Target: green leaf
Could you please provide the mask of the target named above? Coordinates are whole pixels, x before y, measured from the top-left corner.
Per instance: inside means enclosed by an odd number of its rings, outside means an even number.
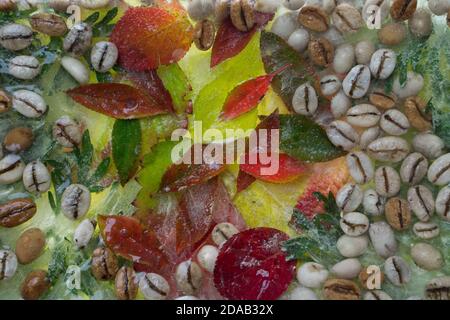
[[[70,245],[70,241],[64,239],[62,243],[59,244],[53,249],[51,258],[48,267],[48,278],[51,284],[55,284],[58,279],[65,271],[67,267],[66,259],[69,251]]]
[[[119,174],[120,180],[123,186],[128,181],[135,168],[141,148],[141,128],[139,120],[116,120],[112,132],[112,151],[113,159]]]
[[[78,182],[84,184],[88,184],[88,175],[92,162],[94,153],[94,149],[90,138],[90,134],[88,130],[86,130],[83,135],[81,148],[74,148],[74,154],[76,158],[78,167]]]
[[[158,75],[162,81],[165,87],[169,92],[171,96],[175,109],[177,113],[181,113],[185,111],[191,98],[192,88],[190,84],[188,79],[183,71],[178,64],[174,63],[166,66],[160,66],[157,71]]]
[[[332,192],[329,192],[328,196],[326,196],[319,192],[313,192],[313,194],[318,200],[323,202],[324,204],[324,208],[326,212],[336,215],[339,215],[341,210],[339,208],[336,203],[334,195]]]
[[[90,185],[94,185],[100,181],[106,174],[108,170],[110,165],[111,160],[108,156],[108,158],[106,158],[100,163],[92,176],[90,177],[89,182]]]
[[[113,78],[110,72],[105,72],[103,73],[96,71],[96,77],[98,82],[101,83],[111,83],[113,80]]]
[[[345,155],[344,150],[333,145],[329,140],[324,129],[307,117],[300,115],[280,115],[280,150],[299,160],[313,162],[322,162],[331,160]]]
[[[84,21],[86,23],[92,25],[99,19],[100,15],[100,13],[99,12],[95,12],[93,13],[87,17]]]
[[[107,196],[99,207],[101,211],[99,214],[116,215],[121,215],[130,216],[135,213],[136,209],[133,203],[138,195],[142,188],[142,187],[137,181],[133,179],[128,182],[123,186],[116,182],[111,187],[109,191]]]
[[[49,203],[54,213],[56,214],[58,213],[58,209],[57,204],[52,192],[48,192],[48,197]]]
[[[114,27],[114,24],[110,24],[111,21],[117,16],[118,12],[118,8],[114,7],[106,13],[102,20],[97,23],[93,26],[93,35],[96,37],[105,37],[109,36],[112,31]]]

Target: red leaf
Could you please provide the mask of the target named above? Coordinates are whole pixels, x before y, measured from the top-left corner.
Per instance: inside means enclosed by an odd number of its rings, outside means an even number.
[[[92,110],[117,119],[130,119],[146,117],[168,112],[168,105],[160,105],[151,97],[143,93],[139,90],[129,85],[117,83],[98,83],[94,84],[83,85],[67,91],[67,94],[75,101]]]
[[[229,18],[223,21],[223,22],[219,28],[212,48],[211,63],[211,68],[217,65],[223,61],[236,55],[244,49],[251,39],[255,32],[273,18],[273,14],[257,13],[255,15],[255,25],[249,32],[241,32],[234,27]]]
[[[223,111],[220,116],[221,119],[226,120],[231,120],[255,108],[265,95],[269,87],[271,82],[275,76],[283,71],[291,65],[287,65],[270,74],[258,77],[247,81],[234,88],[229,94],[224,104]]]
[[[256,179],[256,178],[249,174],[241,170],[240,170],[238,174],[237,181],[237,192],[240,192],[244,190],[250,186]]]
[[[214,274],[214,282],[216,287],[222,296],[228,299],[235,300],[274,300],[280,297],[286,291],[293,278],[296,261],[286,261],[286,255],[281,249],[281,244],[289,238],[286,234],[278,230],[271,228],[256,228],[241,232],[235,235],[226,242],[221,249],[217,259]]]

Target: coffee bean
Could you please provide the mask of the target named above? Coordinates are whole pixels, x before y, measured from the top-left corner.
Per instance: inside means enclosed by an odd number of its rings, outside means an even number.
[[[197,260],[200,266],[204,269],[212,273],[214,272],[215,265],[219,251],[215,246],[209,245],[203,245],[205,246],[201,247],[197,254]]]
[[[359,300],[361,295],[360,290],[356,284],[353,281],[345,279],[330,279],[325,282],[323,290],[323,294],[325,299],[332,300]]]
[[[256,0],[252,3],[254,3],[254,9],[258,12],[273,14],[276,13],[281,4],[279,3],[282,1],[274,0]]]
[[[335,119],[342,118],[340,117],[344,116],[352,104],[351,99],[346,95],[342,89],[337,93],[337,94],[333,96],[331,100],[330,107],[332,113]]]
[[[292,33],[297,30],[299,26],[297,18],[298,14],[297,12],[288,12],[281,15],[275,19],[271,27],[271,31],[282,38],[287,41]]]
[[[372,41],[366,40],[362,40],[355,45],[355,55],[357,64],[362,65],[368,65],[370,62],[371,57],[375,51],[375,47]]]
[[[429,133],[420,133],[415,135],[412,141],[412,145],[414,149],[418,152],[422,153],[423,155],[429,159],[436,159],[444,153],[445,148],[445,144],[441,138],[433,134]]]
[[[33,39],[33,34],[32,30],[28,27],[24,25],[12,23],[0,27],[0,45],[6,49],[13,51],[18,51],[27,48],[31,43]]]
[[[348,44],[346,43],[341,45],[336,48],[333,63],[333,69],[338,73],[347,73],[353,66],[355,62],[355,50],[352,44]]]
[[[32,91],[26,90],[18,90],[13,93],[12,107],[18,112],[24,116],[28,118],[37,118],[42,116],[47,110],[47,105],[41,95],[38,94]]]
[[[429,189],[422,185],[417,185],[410,188],[407,195],[408,201],[411,208],[419,220],[424,221],[428,221],[433,214],[435,207],[435,203],[432,192]]]
[[[345,150],[349,150],[356,146],[359,142],[359,136],[355,129],[350,125],[346,121],[336,120],[331,122],[328,127],[326,131],[328,137],[332,143],[336,146],[341,147]]]
[[[361,98],[366,94],[368,89],[370,85],[371,74],[369,68],[365,65],[358,65],[353,67],[347,75],[344,80],[342,85],[344,90],[345,94],[351,98],[357,99]]]
[[[170,292],[170,286],[166,279],[160,275],[155,273],[147,273],[139,280],[139,288],[146,300],[162,300],[167,299]]]
[[[206,51],[211,48],[214,42],[215,36],[215,28],[213,23],[209,20],[204,20],[199,22],[195,25],[194,32],[194,42],[196,46],[199,50]]]
[[[417,266],[421,268],[429,271],[438,270],[442,268],[444,264],[444,260],[441,252],[429,244],[425,243],[415,243],[411,249],[411,256]]]
[[[288,44],[297,51],[300,52],[304,52],[308,45],[310,38],[309,32],[305,29],[298,29],[292,33],[291,34],[288,39]]]
[[[360,139],[360,147],[362,150],[366,150],[369,144],[380,137],[382,133],[380,128],[378,127],[380,126],[375,126],[370,128],[369,128],[362,132]]]
[[[385,292],[381,290],[372,290],[366,292],[363,297],[364,300],[392,300],[392,297],[390,296]]]
[[[347,165],[350,174],[353,179],[356,182],[360,184],[364,184],[368,182],[373,178],[374,174],[374,167],[371,160],[365,153],[360,151],[359,151],[349,153],[346,157]]]
[[[8,111],[11,105],[11,100],[9,96],[2,90],[0,90],[0,114],[1,114]]]
[[[428,161],[421,153],[415,152],[407,156],[402,163],[400,170],[400,175],[403,182],[411,185],[415,185],[421,181],[426,175],[428,170]]]
[[[337,29],[343,33],[352,32],[356,32],[362,27],[364,23],[361,16],[360,12],[353,6],[347,3],[339,4],[333,12],[332,15],[333,22]]]
[[[410,148],[407,142],[403,139],[399,137],[383,137],[377,139],[369,144],[367,148],[368,154],[374,159],[379,161],[383,161],[398,162],[403,160],[410,152]]]
[[[84,219],[77,227],[74,232],[74,236],[73,237],[75,245],[80,249],[82,249],[86,247],[91,239],[95,231],[96,225],[96,221],[92,219]]]
[[[299,23],[304,26],[304,27],[316,32],[324,32],[328,29],[329,23],[327,14],[321,8],[316,6],[307,5],[302,7],[299,13],[298,18]]]
[[[320,36],[328,40],[334,47],[343,44],[345,41],[343,34],[336,28],[333,26],[331,26],[326,32],[320,33]],[[334,1],[332,0],[325,0],[328,1]]]
[[[417,5],[417,0],[393,0],[391,6],[390,13],[392,18],[396,20],[406,20],[410,18],[414,13],[416,11]]]
[[[406,263],[404,259],[398,256],[392,256],[387,258],[384,264],[384,272],[389,281],[396,286],[400,286],[409,282],[411,278],[411,270],[407,263]]]
[[[431,115],[427,115],[425,111],[426,107],[426,103],[420,98],[416,96],[415,97],[411,97],[406,100],[404,106],[405,114],[412,126],[419,131],[427,131],[432,128]]]
[[[81,6],[82,8],[91,9],[98,9],[106,7],[109,4],[110,0],[77,0],[77,4]]]
[[[299,114],[310,116],[314,114],[318,107],[318,98],[315,89],[308,83],[304,83],[298,87],[294,93],[292,100],[292,106],[295,112]]]
[[[38,193],[42,193],[46,192],[50,189],[51,181],[50,174],[47,168],[43,163],[38,160],[28,163],[23,172],[23,183],[26,190],[31,193],[37,192]]]
[[[2,249],[4,250],[0,250],[0,281],[2,280],[6,280],[12,278],[16,272],[18,264],[17,258],[13,251]]]
[[[25,165],[19,156],[12,154],[7,154],[4,158],[0,160],[0,185],[5,185],[14,183],[20,180],[24,171]]]
[[[321,66],[326,66],[330,65],[333,61],[334,53],[334,48],[330,41],[323,37],[318,38],[310,40],[308,47],[308,53],[310,57],[314,64]]]
[[[431,239],[438,236],[440,232],[440,228],[439,227],[436,223],[430,222],[416,222],[413,227],[413,231],[415,235],[422,239]]]
[[[74,120],[68,116],[63,116],[58,119],[55,123],[53,127],[53,137],[58,143],[64,147],[68,148],[72,148],[80,145],[82,138],[82,131],[80,125]]]
[[[422,89],[424,85],[424,80],[423,76],[412,71],[407,72],[406,82],[404,85],[400,84],[399,76],[395,76],[393,86],[393,91],[400,99],[404,99],[411,96],[416,96]]]
[[[18,260],[22,264],[28,264],[32,262],[38,258],[42,253],[46,242],[45,238],[45,234],[38,228],[30,228],[23,232],[20,236],[16,242],[15,250]]]
[[[404,41],[407,35],[407,31],[406,27],[403,23],[399,23],[393,22],[394,23],[389,23],[383,26],[378,32],[378,38],[381,43],[388,46],[394,46],[398,45]]]
[[[284,300],[296,300],[294,301],[303,300],[309,300],[307,301],[315,300],[319,300],[316,293],[312,290],[308,288],[301,286],[295,286],[294,288],[287,293],[283,294],[283,296],[279,299]]]
[[[61,64],[64,69],[78,82],[81,84],[87,84],[89,81],[89,71],[85,64],[79,60],[75,58],[69,56],[65,56],[61,58]]]
[[[369,96],[369,101],[374,105],[382,109],[389,109],[394,107],[397,102],[397,97],[393,94],[387,94],[380,90],[374,90]]]
[[[366,252],[368,245],[368,240],[366,236],[359,236],[355,237],[346,235],[342,235],[337,241],[336,246],[338,250],[341,255],[347,258],[354,258],[362,255]]]
[[[17,9],[17,7],[16,0],[1,0],[0,3],[0,12],[6,12],[11,11]]]
[[[390,197],[394,196],[399,193],[401,185],[401,181],[399,175],[395,169],[389,166],[382,166],[377,168],[375,172],[375,188],[378,194],[385,197]]]
[[[446,186],[440,190],[437,196],[435,205],[436,207],[436,211],[439,216],[445,220],[450,221],[450,186]]]
[[[112,68],[115,64],[118,58],[118,50],[115,44],[111,42],[104,41],[100,41],[95,44],[91,51],[91,63],[94,69],[99,72],[106,72]]]
[[[253,28],[255,23],[254,12],[251,1],[247,0],[231,0],[230,11],[230,15],[231,21],[235,27],[238,31],[246,32]]]
[[[352,212],[344,214],[340,221],[340,226],[344,233],[350,236],[359,236],[363,234],[368,230],[369,226],[369,220],[364,214],[357,212]]]
[[[448,0],[428,0],[428,6],[431,12],[434,14],[438,16],[442,16],[446,14],[450,7],[450,1]]]
[[[400,231],[408,229],[411,223],[411,216],[410,207],[407,201],[398,197],[394,197],[389,199],[386,203],[385,208],[385,213],[386,219],[390,226],[396,230]]]
[[[11,200],[0,205],[0,226],[10,228],[17,226],[27,221],[32,218],[35,214],[37,210],[36,205],[31,199],[19,198],[21,199],[17,199]]]
[[[368,286],[371,286],[371,288],[375,287],[376,283],[376,282],[379,278],[381,285],[384,281],[384,273],[378,268],[369,270],[369,267],[364,267],[361,271],[358,276],[361,285],[364,289],[368,289]]]
[[[138,289],[138,285],[136,279],[135,271],[130,267],[126,267],[124,266],[119,269],[116,275],[115,280],[115,291],[116,297],[120,300],[132,300],[136,298]]]
[[[382,130],[391,135],[396,135],[396,136],[405,134],[408,130],[410,126],[408,119],[403,113],[396,109],[390,109],[385,111],[381,117],[380,122],[380,126]]]
[[[300,285],[310,288],[320,288],[328,277],[329,273],[327,269],[322,265],[318,263],[314,262],[306,262],[300,266],[297,270],[296,276],[298,281]]]
[[[224,243],[235,234],[239,233],[239,231],[233,224],[225,222],[217,224],[214,228],[211,234],[211,235],[213,242],[218,246],[222,245]]]
[[[305,4],[305,0],[283,0],[283,6],[290,10],[297,10],[301,8]]]
[[[343,279],[348,279],[350,280],[356,278],[360,272],[362,268],[362,266],[358,259],[354,258],[350,258],[341,261],[337,263],[331,268],[331,272],[336,276]]]
[[[39,74],[41,70],[41,66],[38,60],[34,56],[30,56],[20,55],[22,56],[17,56],[13,58],[9,61],[9,71],[8,69],[9,74],[19,79],[26,80],[30,80],[34,78]]]
[[[43,270],[35,270],[28,273],[28,274],[22,283],[21,288],[21,295],[24,300],[37,300],[46,292],[50,289],[50,282],[48,278],[47,272]]]
[[[450,300],[450,276],[444,276],[436,278],[435,278],[428,282],[426,286],[426,290],[425,292],[427,299],[432,300]]]
[[[199,265],[195,262],[188,260],[180,263],[176,269],[175,278],[177,285],[178,289],[185,294],[193,294],[199,290],[203,281],[203,276],[202,271]]]
[[[370,63],[370,69],[372,74],[374,78],[379,79],[387,79],[392,74],[394,70],[396,65],[396,61],[397,57],[394,51],[387,49],[379,49],[372,55]]]
[[[200,21],[209,17],[214,13],[215,5],[214,1],[210,0],[190,0],[187,4],[187,11],[191,19],[195,21]],[[222,0],[216,1],[216,5],[222,4],[223,6],[222,10],[225,11],[227,16],[229,13],[229,1]]]
[[[94,250],[92,255],[91,272],[97,280],[108,280],[114,278],[118,270],[118,260],[112,251],[108,248],[99,247]]]
[[[370,224],[369,230],[369,234],[372,245],[376,253],[381,257],[386,258],[395,254],[398,247],[394,232],[390,225],[384,221],[379,221]]]
[[[431,34],[433,27],[431,15],[427,10],[421,8],[416,11],[410,19],[408,23],[409,29],[414,36],[419,37],[427,37]]]
[[[360,186],[352,183],[348,183],[339,190],[336,195],[336,203],[341,210],[345,212],[351,212],[356,210],[362,202],[363,196],[363,192]]]
[[[32,129],[25,127],[17,127],[8,131],[3,141],[3,145],[7,151],[14,153],[18,153],[26,150],[30,148],[34,141],[34,137]]]
[[[68,30],[67,26],[63,18],[53,13],[39,12],[40,13],[33,14],[30,18],[30,24],[33,29],[39,32],[46,34],[50,36],[54,36],[56,37],[63,36]]]
[[[79,56],[83,55],[87,51],[91,44],[93,34],[92,33],[92,29],[90,25],[86,23],[82,22],[74,25],[70,30],[64,39],[63,43],[63,47],[66,52]]]
[[[66,11],[69,5],[73,4],[73,0],[48,0],[46,3],[48,6],[56,11]]]
[[[62,195],[61,208],[65,216],[69,218],[74,220],[79,218],[85,215],[89,209],[91,201],[91,197],[90,192],[85,186],[78,184],[73,184],[68,186]]]
[[[383,214],[385,205],[385,198],[380,196],[376,191],[372,189],[369,189],[364,192],[363,200],[364,212],[374,216],[378,216],[382,214]]]
[[[377,124],[380,119],[381,114],[378,109],[374,106],[370,104],[359,104],[349,109],[347,113],[347,121],[351,124],[360,127],[371,127]]]
[[[443,186],[450,183],[450,152],[441,156],[434,161],[429,168],[428,173],[428,180],[436,185]]]
[[[333,75],[328,75],[323,77],[322,77],[320,81],[320,87],[322,95],[326,96],[330,96],[333,95],[339,91],[341,87],[341,82],[337,76]]]
[[[390,4],[390,0],[367,0],[364,4],[362,11],[362,17],[365,22],[370,26],[376,26],[378,22],[383,22],[387,18],[389,14]]]

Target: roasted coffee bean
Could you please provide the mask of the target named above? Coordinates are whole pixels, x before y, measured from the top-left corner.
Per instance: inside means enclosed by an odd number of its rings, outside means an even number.
[[[375,172],[375,188],[378,194],[385,197],[390,197],[394,196],[399,193],[401,185],[401,181],[399,175],[395,169],[389,166],[382,166],[377,168]]]
[[[24,25],[12,23],[0,27],[0,45],[6,49],[14,51],[18,51],[27,48],[31,43],[33,39],[33,34],[32,30],[28,27]]]
[[[360,127],[371,127],[377,124],[380,119],[381,114],[379,110],[374,106],[370,104],[359,104],[349,109],[347,113],[347,121],[351,124]]]
[[[429,244],[425,243],[415,243],[411,249],[411,256],[417,266],[421,268],[429,271],[438,270],[442,268],[444,264],[444,260],[441,252]]]
[[[357,212],[352,212],[344,214],[340,220],[340,226],[344,233],[350,236],[359,236],[363,234],[368,230],[369,226],[369,220],[364,214]]]
[[[305,4],[305,0],[283,0],[283,6],[290,10],[297,10],[301,8]]]
[[[416,96],[422,89],[424,85],[424,80],[423,76],[412,71],[407,71],[406,84],[400,84],[399,76],[395,76],[393,86],[393,91],[400,99],[404,99],[411,96]]]
[[[32,262],[38,258],[42,253],[46,242],[45,235],[39,228],[30,228],[23,232],[20,236],[16,242],[15,250],[19,263],[24,264],[28,264]]]
[[[369,155],[376,160],[380,161],[384,161],[397,162],[401,161],[409,154],[410,150],[409,144],[403,139],[399,137],[382,137],[372,142],[368,145],[367,150]]]
[[[429,189],[422,185],[417,185],[412,187],[408,190],[407,197],[411,210],[413,211],[419,220],[423,221],[427,221],[430,219],[434,212],[435,207],[435,203],[434,198],[432,193]]]
[[[388,46],[394,46],[398,45],[404,41],[407,35],[407,31],[406,27],[403,23],[399,23],[393,22],[394,23],[389,23],[385,25],[379,30],[378,34],[378,38],[381,43]]]
[[[211,48],[214,42],[215,36],[215,30],[214,23],[209,20],[204,20],[199,22],[195,25],[194,32],[194,42],[196,46],[199,50],[205,51]]]
[[[368,239],[365,235],[361,236],[353,237],[354,236],[342,235],[338,240],[336,244],[338,250],[341,255],[347,258],[353,258],[358,257],[362,255],[366,252],[368,245]]]
[[[450,300],[450,276],[444,276],[436,278],[435,278],[428,282],[426,286],[426,290],[425,292],[427,299],[432,300]]]
[[[369,95],[369,99],[370,103],[382,109],[389,109],[394,107],[397,102],[397,97],[393,94],[387,94],[380,90],[375,90]]]
[[[297,12],[288,12],[281,15],[275,19],[272,25],[271,30],[271,31],[282,38],[287,41],[292,33],[297,30],[300,26],[299,26],[297,18],[298,14]]]
[[[414,13],[416,11],[417,5],[417,0],[392,0],[392,2],[390,12],[392,18],[396,20],[406,20],[410,18]]]
[[[23,172],[23,183],[26,190],[31,193],[36,192],[41,193],[47,192],[50,188],[51,183],[51,179],[50,174],[47,168],[43,163],[38,160],[36,160],[28,164],[27,164]]]
[[[12,154],[7,154],[4,158],[0,160],[0,185],[5,185],[14,183],[20,180],[24,171],[25,165],[19,156]]]
[[[73,184],[68,186],[62,195],[61,208],[64,214],[69,218],[74,220],[84,216],[89,209],[91,201],[91,197],[90,192],[85,186],[78,184]]]
[[[450,186],[446,186],[440,190],[437,196],[435,205],[436,207],[436,211],[439,216],[445,220],[450,221]]]
[[[396,65],[396,61],[397,57],[394,51],[387,49],[379,49],[372,55],[370,63],[370,69],[372,74],[374,78],[379,79],[387,79],[392,74],[394,70]]]
[[[61,58],[61,64],[64,69],[78,82],[81,84],[87,84],[89,81],[89,69],[79,60],[75,58],[69,56],[65,56]]]
[[[330,279],[325,282],[323,290],[323,294],[325,299],[332,300],[359,300],[361,295],[360,290],[356,284],[353,281],[345,279]]]
[[[358,65],[353,67],[350,71],[345,78],[343,82],[343,89],[347,96],[351,98],[357,99],[361,98],[366,94],[368,89],[370,85],[371,74],[369,68],[365,65]]]
[[[435,159],[439,157],[443,154],[445,149],[445,145],[442,139],[434,134],[428,133],[420,133],[415,135],[412,141],[412,145],[414,149],[418,152],[422,153],[423,155],[429,159]]]
[[[203,276],[202,271],[199,265],[195,262],[189,260],[183,262],[179,264],[176,270],[175,277],[176,282],[179,290],[186,294],[192,294],[199,290],[203,281]]]
[[[409,20],[408,24],[410,32],[417,37],[426,37],[430,35],[432,31],[433,27],[431,15],[428,11],[422,8],[421,8],[417,10]]]
[[[82,131],[80,125],[74,120],[68,116],[63,116],[57,120],[54,125],[53,130],[53,137],[58,143],[64,147],[68,148],[72,148],[76,146],[80,145],[82,138]]]
[[[18,264],[17,258],[14,252],[10,250],[8,250],[2,249],[4,250],[0,250],[0,281],[2,280],[6,280],[12,278],[16,272]]]
[[[15,0],[0,0],[0,12],[5,12],[15,10],[17,7],[17,1]]]
[[[333,96],[331,100],[330,107],[332,113],[335,119],[342,118],[340,117],[344,116],[352,104],[351,99],[346,95],[342,89],[337,93],[337,94]]]
[[[321,8],[317,6],[306,5],[302,7],[299,13],[298,18],[299,23],[306,28],[316,32],[324,32],[328,29],[329,23],[328,15]]]
[[[308,48],[308,52],[309,56],[313,62],[317,65],[322,66],[327,66],[333,62],[334,52],[334,48],[330,41],[323,37],[320,38],[309,40]]]
[[[385,209],[385,213],[386,219],[390,226],[396,230],[400,231],[408,229],[411,223],[411,214],[410,207],[407,201],[401,198],[395,197],[396,198],[391,198],[386,202]]]
[[[90,56],[92,65],[95,70],[99,72],[106,72],[112,68],[115,64],[118,58],[118,50],[115,44],[111,42],[105,41],[100,41],[95,44],[91,51],[91,55]]]
[[[215,5],[214,1],[210,0],[189,0],[187,4],[187,11],[191,19],[195,21],[200,21],[209,17],[214,13]],[[225,11],[226,7],[227,16],[229,12],[229,1],[223,0],[218,0],[216,5],[223,3]]]
[[[396,286],[400,286],[409,282],[411,278],[411,270],[407,263],[404,260],[404,259],[398,256],[392,256],[387,258],[384,264],[384,272],[389,281]]]
[[[27,221],[32,218],[35,214],[37,210],[36,205],[31,199],[19,198],[21,199],[17,199],[11,200],[0,205],[0,226],[10,228],[17,226]]]
[[[353,6],[347,3],[342,3],[337,6],[333,12],[332,15],[333,22],[337,29],[343,33],[351,32],[355,32],[359,30],[364,24],[360,12]]]
[[[138,285],[136,280],[135,271],[130,267],[126,267],[124,266],[119,269],[116,275],[115,280],[115,291],[116,297],[120,300],[132,300],[136,298],[138,289]]]
[[[12,107],[18,112],[24,116],[30,118],[37,118],[42,116],[47,110],[47,105],[41,95],[38,94],[32,91],[26,90],[18,90],[13,93]]]
[[[289,37],[287,41],[289,45],[297,51],[300,52],[304,52],[308,46],[309,40],[310,42],[310,37],[309,32],[305,29],[298,29],[292,33]]]
[[[84,219],[77,227],[74,232],[74,236],[73,237],[75,245],[80,249],[82,249],[87,246],[93,235],[95,231],[96,225],[96,221],[92,219]]]
[[[216,246],[208,245],[203,245],[205,246],[201,247],[197,254],[197,260],[200,266],[211,273],[215,272],[214,271],[215,265],[219,251]]]
[[[345,212],[351,212],[357,209],[362,202],[363,196],[363,192],[360,186],[352,183],[348,183],[341,188],[336,195],[336,203],[341,210]]]
[[[91,272],[97,280],[108,280],[113,279],[118,271],[118,259],[114,254],[109,248],[99,247],[94,250],[92,255]]]
[[[26,150],[30,148],[34,141],[34,137],[32,129],[25,127],[17,127],[8,131],[4,139],[3,145],[7,151],[14,153],[18,153]]]
[[[430,222],[418,222],[413,225],[413,231],[415,235],[422,239],[431,239],[438,236],[440,232],[440,228],[439,227],[436,223]]]
[[[318,107],[318,98],[315,89],[308,83],[304,83],[298,87],[294,93],[292,100],[292,106],[295,112],[299,114],[310,116],[314,114]]]
[[[430,166],[428,172],[428,180],[436,185],[443,186],[450,183],[450,152],[441,156],[434,161]]]
[[[11,105],[11,100],[9,96],[2,90],[0,90],[0,114],[5,112],[8,111]]]
[[[355,46],[355,56],[357,64],[362,65],[368,65],[370,62],[371,57],[375,51],[375,47],[372,41],[366,40],[365,40],[358,42]]]
[[[347,166],[350,174],[354,181],[360,184],[364,184],[368,182],[373,178],[374,174],[374,167],[372,162],[370,158],[365,153],[360,151],[359,151],[349,153],[346,157]]]
[[[381,285],[384,281],[384,274],[379,268],[375,269],[370,269],[369,271],[369,267],[364,267],[361,271],[358,276],[361,285],[364,289],[368,289],[368,287],[374,288],[376,285],[377,280],[380,280],[379,284]]]
[[[334,95],[336,93],[340,90],[341,86],[341,82],[337,76],[333,75],[328,75],[323,77],[322,77],[320,81],[320,88],[323,95],[328,96]]]
[[[354,258],[350,258],[341,261],[337,263],[331,268],[331,272],[336,276],[343,279],[348,279],[350,280],[356,278],[360,272],[362,268],[361,264],[358,259]]]
[[[431,12],[438,16],[441,16],[446,14],[446,13],[450,8],[450,1],[448,0],[428,0],[428,6]]]
[[[109,4],[110,0],[77,0],[77,4],[81,6],[82,8],[91,9],[96,9],[103,8]]]
[[[39,74],[41,70],[41,66],[38,60],[34,56],[30,56],[20,55],[22,56],[17,56],[13,58],[9,61],[9,71],[8,69],[9,74],[19,79],[26,80],[30,80],[34,78]]]
[[[355,50],[352,44],[350,44],[344,43],[336,48],[333,63],[333,68],[335,72],[344,74],[348,72],[352,68],[355,63]]]
[[[354,147],[359,143],[359,136],[355,129],[350,125],[346,121],[336,120],[331,122],[326,131],[328,137],[332,143],[336,146],[341,147],[345,150],[350,150]]]
[[[372,245],[376,253],[381,257],[386,258],[395,254],[398,247],[394,232],[392,228],[391,228],[389,224],[383,221],[379,221],[370,224],[369,230],[369,234]]]
[[[392,300],[392,297],[390,296],[385,292],[381,290],[372,290],[366,292],[363,297],[364,300]]]
[[[427,131],[432,129],[431,115],[426,114],[425,110],[426,108],[426,104],[420,97],[414,96],[416,97],[411,97],[406,100],[404,106],[404,112],[412,126],[419,131]]]
[[[380,126],[382,130],[388,134],[397,136],[405,134],[408,130],[410,126],[408,119],[403,113],[396,109],[390,109],[385,111],[381,117],[380,122]]]
[[[158,274],[154,273],[147,273],[139,280],[139,288],[143,295],[145,299],[150,300],[162,300],[167,299],[170,292],[170,288],[169,284],[165,278]]]
[[[50,36],[54,36],[56,37],[63,36],[68,30],[67,26],[63,18],[53,13],[39,12],[40,13],[33,14],[30,18],[30,24],[33,29],[39,32],[46,34]]]
[[[213,242],[218,246],[222,245],[224,243],[235,234],[239,233],[239,231],[233,224],[225,222],[217,224],[214,228],[211,234],[211,235]]]
[[[92,33],[92,29],[90,25],[86,23],[82,22],[74,25],[70,30],[64,39],[63,43],[63,47],[66,52],[79,56],[83,55],[87,51],[91,44],[93,34]]]
[[[380,196],[376,191],[372,189],[369,189],[364,192],[363,202],[364,212],[374,216],[378,216],[384,213],[385,202],[385,198]]]
[[[231,21],[236,29],[240,31],[245,32],[249,31],[254,26],[255,22],[254,11],[251,1],[247,0],[231,0],[230,9],[230,15]]]
[[[327,269],[322,265],[318,263],[314,262],[306,262],[301,265],[297,270],[296,276],[298,281],[300,285],[310,288],[320,288],[328,277],[329,273]]]
[[[360,147],[362,150],[366,150],[369,144],[377,139],[381,137],[382,132],[379,126],[374,126],[363,131],[360,137]]]
[[[421,153],[415,152],[407,156],[404,160],[401,166],[400,171],[400,175],[403,182],[412,185],[419,183],[426,175],[428,170],[428,161]]]
[[[21,288],[21,295],[24,300],[37,300],[46,292],[50,289],[50,282],[47,275],[47,272],[43,270],[35,270],[28,273],[28,274],[22,283]]]

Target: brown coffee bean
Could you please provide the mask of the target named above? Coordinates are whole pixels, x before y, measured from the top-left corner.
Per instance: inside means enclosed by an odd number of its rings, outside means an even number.
[[[47,272],[43,270],[34,270],[29,273],[26,277],[22,283],[21,288],[21,295],[23,299],[28,300],[36,300],[40,298],[50,287],[50,283],[47,277]]]
[[[6,135],[3,144],[6,150],[10,152],[17,153],[21,152],[30,148],[34,141],[34,137],[32,129],[25,127],[19,127],[11,129]]]
[[[9,228],[17,226],[29,220],[35,215],[36,211],[36,205],[33,200],[24,198],[14,199],[0,205],[0,226]]]
[[[115,292],[118,299],[123,300],[131,300],[135,299],[138,291],[138,286],[135,275],[135,271],[132,268],[123,266],[125,267],[120,268],[116,275],[115,280]]]
[[[334,48],[330,41],[325,38],[317,38],[319,39],[314,39],[309,42],[308,47],[308,52],[311,59],[316,65],[323,66],[327,66],[333,62],[334,52]]]
[[[91,271],[94,276],[97,280],[108,280],[114,278],[118,270],[118,259],[114,254],[109,248],[99,247],[94,250],[92,257]]]
[[[40,256],[44,248],[45,244],[45,234],[38,228],[32,228],[23,232],[20,236],[16,242],[15,252],[18,259],[19,263],[24,264],[30,263],[36,259]]]
[[[332,300],[360,300],[360,290],[356,284],[353,281],[345,279],[330,279],[325,282],[323,290],[323,294],[325,299]]]
[[[388,200],[385,206],[385,214],[387,222],[391,225],[391,227],[399,231],[407,229],[411,223],[411,213],[409,204],[406,200],[396,197],[395,197]]]
[[[329,24],[328,17],[326,13],[320,8],[315,6],[307,5],[300,10],[298,17],[298,20],[300,24],[304,26],[304,27],[313,31],[319,32],[323,32],[327,31]]]
[[[416,10],[417,6],[417,0],[393,0],[392,3],[390,11],[391,17],[396,20],[400,20],[403,21],[408,19],[413,15]]]
[[[374,90],[369,96],[369,101],[374,105],[380,108],[385,109],[389,109],[394,107],[397,101],[397,97],[393,94],[387,94],[380,90]]]
[[[350,32],[355,32],[361,28],[364,24],[362,17],[358,9],[348,3],[340,3],[336,8],[332,14],[332,17],[334,24],[339,31],[343,33]]]
[[[230,7],[230,15],[231,21],[234,27],[240,31],[245,32],[249,31],[253,27],[255,23],[254,18],[254,10],[250,1],[248,0],[232,0]]]
[[[68,30],[67,26],[63,18],[55,14],[51,13],[39,12],[41,13],[33,14],[30,18],[30,24],[33,29],[39,32],[46,34],[50,36],[63,36]]]
[[[0,114],[5,112],[8,111],[11,105],[11,100],[7,94],[2,90],[0,90]]]
[[[394,46],[399,44],[405,40],[407,34],[407,30],[404,24],[402,23],[389,23],[382,27],[378,32],[378,37],[381,43],[390,46]]]
[[[426,104],[420,97],[415,96],[413,97],[409,97],[405,102],[404,107],[404,111],[411,125],[419,131],[427,131],[432,128],[431,115],[426,114],[425,110],[426,108]]]
[[[196,46],[199,50],[205,51],[211,48],[214,42],[215,36],[215,30],[214,23],[209,20],[204,20],[199,22],[195,25],[194,32],[194,42]]]
[[[358,278],[359,280],[361,285],[364,289],[368,289],[368,285],[372,284],[372,281],[368,280],[370,279],[374,279],[374,277],[379,277],[380,283],[381,285],[384,281],[384,273],[380,270],[377,272],[373,273],[369,273],[368,271],[368,267],[366,267],[359,273]]]
[[[0,0],[0,12],[3,12],[15,10],[17,6],[16,5],[17,0]]]
[[[444,276],[436,278],[435,278],[428,282],[426,286],[426,292],[425,292],[427,299],[432,300],[450,300],[450,276]]]

